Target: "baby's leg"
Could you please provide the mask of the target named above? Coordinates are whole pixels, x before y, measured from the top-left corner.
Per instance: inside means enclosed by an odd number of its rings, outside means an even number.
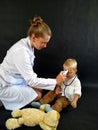
[[[70,103],[65,97],[59,97],[56,101],[54,105],[52,105],[52,108],[57,111],[60,112],[62,111],[62,109],[67,107]]]
[[[50,91],[44,95],[40,100],[40,101],[42,104],[46,104],[50,103],[54,100],[57,95],[56,95],[55,91]]]
[[[44,95],[38,102],[33,101],[31,104],[32,107],[41,108],[39,107],[43,104],[47,104],[53,101],[54,99],[57,95],[56,95],[55,91],[50,91]]]

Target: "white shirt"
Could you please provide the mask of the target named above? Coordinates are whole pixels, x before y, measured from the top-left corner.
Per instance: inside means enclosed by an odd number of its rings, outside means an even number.
[[[6,55],[3,61],[0,66],[0,80],[1,88],[3,87],[17,85],[29,85],[29,86],[38,88],[43,89],[52,90],[54,89],[56,84],[56,80],[54,79],[38,78],[36,73],[33,71],[34,61],[35,56],[34,53],[34,48],[31,47],[31,45],[29,37],[22,39],[15,44],[8,50]]]
[[[70,79],[66,78],[66,81],[65,79],[64,83],[61,84],[61,90],[62,96],[63,96],[67,97],[69,101],[72,101],[74,97],[75,94],[79,94],[81,97],[81,85],[80,81],[77,76],[75,77],[74,75],[74,77]]]

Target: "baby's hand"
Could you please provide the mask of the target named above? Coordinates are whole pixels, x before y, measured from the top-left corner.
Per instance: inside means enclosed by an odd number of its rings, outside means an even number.
[[[55,93],[58,95],[61,89],[59,85],[56,85]]]
[[[77,102],[73,100],[71,103],[71,105],[73,108],[77,108]]]

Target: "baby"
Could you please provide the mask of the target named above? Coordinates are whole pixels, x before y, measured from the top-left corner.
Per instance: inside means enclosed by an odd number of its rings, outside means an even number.
[[[62,83],[56,86],[55,90],[51,91],[50,91],[45,95],[41,98],[40,102],[32,102],[31,105],[35,107],[40,107],[41,104],[46,104],[50,103],[56,99],[55,103],[52,106],[53,109],[58,111],[59,112],[60,112],[69,105],[70,105],[74,108],[77,108],[77,104],[78,100],[81,96],[81,83],[77,76],[77,62],[74,58],[70,58],[66,60],[63,65],[63,70],[64,68],[63,74],[66,75],[65,81]]]

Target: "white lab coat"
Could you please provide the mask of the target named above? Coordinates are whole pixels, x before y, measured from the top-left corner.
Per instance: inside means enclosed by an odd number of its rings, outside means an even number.
[[[29,103],[37,97],[37,93],[30,87],[35,87],[37,88],[49,90],[53,90],[54,89],[56,84],[56,80],[54,79],[38,78],[36,73],[33,71],[34,59],[35,57],[34,52],[34,48],[31,47],[31,45],[29,37],[22,39],[15,44],[8,50],[6,55],[3,61],[0,65],[0,99],[5,107],[6,109],[11,110],[18,109],[23,107]]]

